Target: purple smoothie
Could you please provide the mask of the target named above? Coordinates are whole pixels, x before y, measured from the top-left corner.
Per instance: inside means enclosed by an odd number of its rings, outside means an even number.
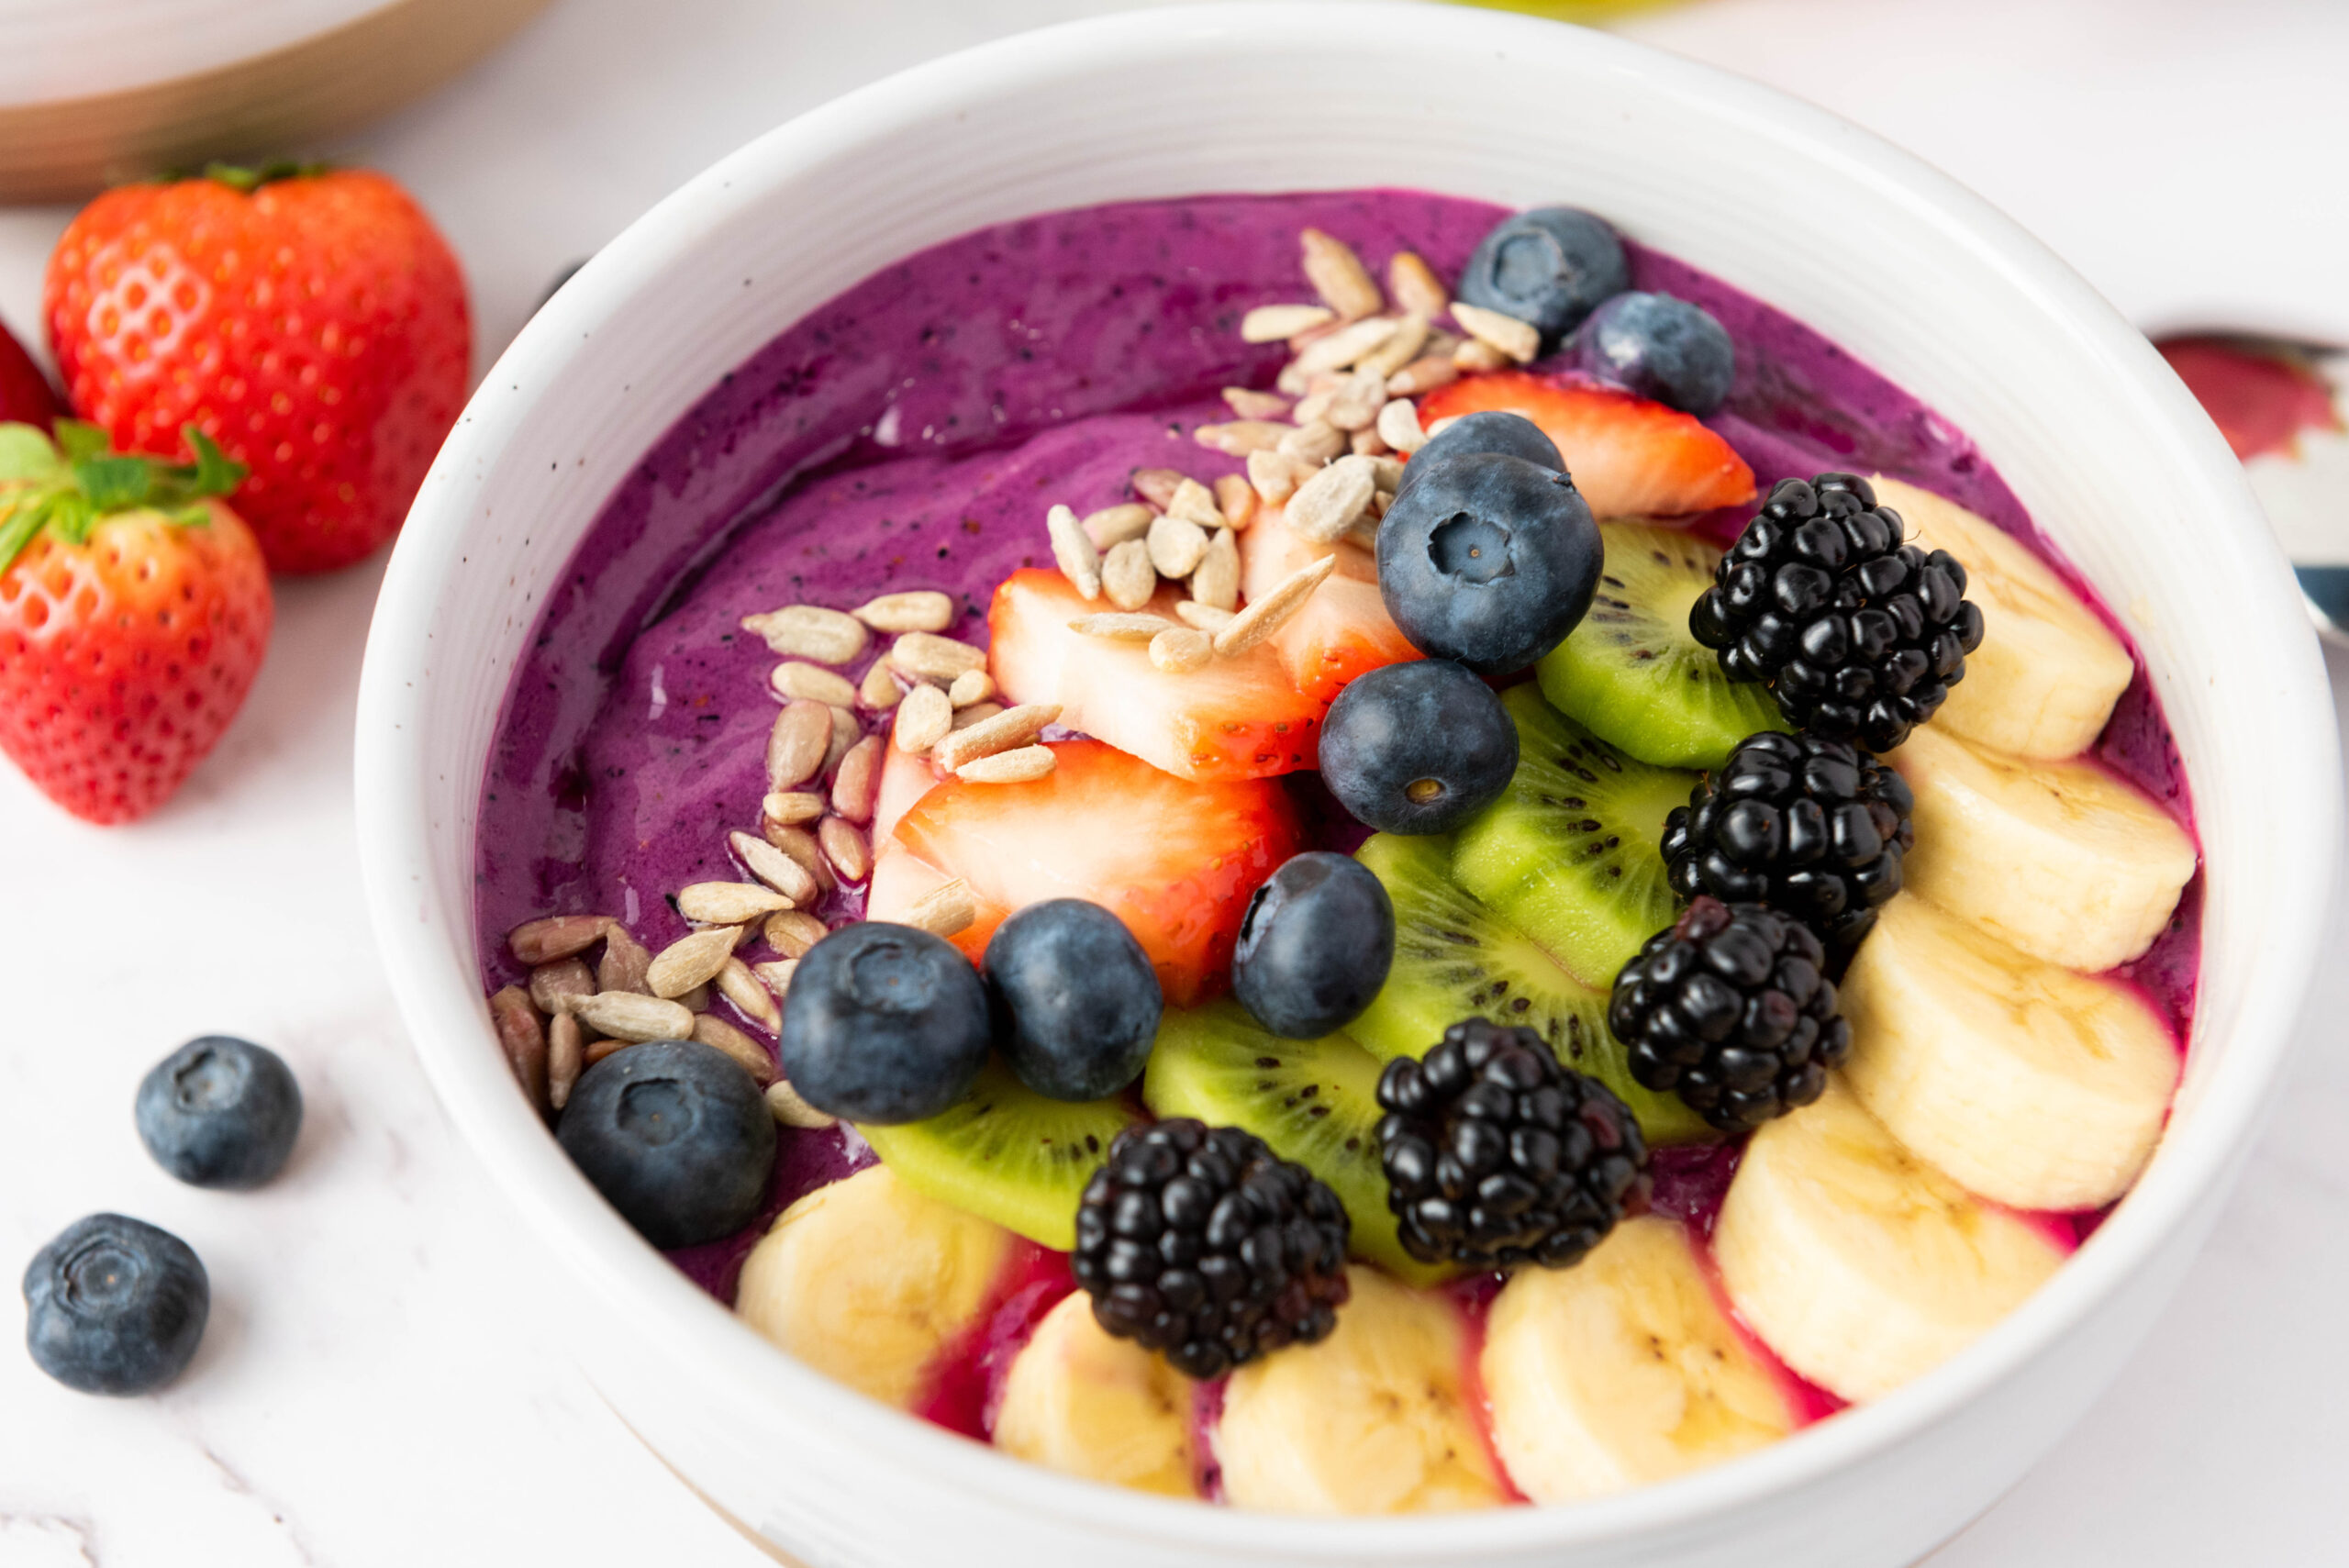
[[[525,979],[503,936],[524,919],[559,911],[611,914],[654,951],[689,930],[666,896],[696,880],[736,880],[725,834],[758,823],[775,655],[739,627],[743,616],[800,602],[846,608],[892,590],[942,589],[963,606],[948,635],[984,644],[987,602],[1007,573],[1049,562],[1041,517],[1056,500],[1085,511],[1127,499],[1133,469],[1165,464],[1207,480],[1241,466],[1193,442],[1196,425],[1228,418],[1219,388],[1270,385],[1288,350],[1241,342],[1239,319],[1252,306],[1298,299],[1297,233],[1316,226],[1353,244],[1376,273],[1397,250],[1414,249],[1450,278],[1503,208],[1421,192],[1378,190],[1127,204],[1048,215],[970,234],[909,258],[847,291],[746,360],[657,441],[603,509],[550,596],[507,692],[480,804],[476,932],[488,985]],[[1633,284],[1694,300],[1720,319],[1739,349],[1737,382],[1712,426],[1747,459],[1760,485],[1835,468],[1895,474],[1970,507],[2054,557],[2013,495],[1964,433],[1809,328],[1683,263],[1632,243]],[[2094,753],[2191,822],[2182,766],[2142,669]],[[2192,1006],[2201,901],[2199,874],[2170,930],[2128,972],[2184,1033]],[[769,1213],[872,1158],[852,1133],[785,1133]],[[1706,1234],[1734,1153],[1667,1160],[1658,1206]],[[760,1227],[675,1258],[696,1280],[724,1300]],[[818,910],[834,922],[861,914],[861,894],[843,888]],[[1732,533],[1752,508],[1700,523]],[[1339,848],[1360,836],[1331,809]]]

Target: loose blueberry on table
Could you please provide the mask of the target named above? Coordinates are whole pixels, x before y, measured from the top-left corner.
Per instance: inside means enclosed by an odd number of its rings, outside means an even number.
[[[1980,455],[1915,402],[1798,325],[1582,213],[1379,193],[1139,204],[951,241],[785,333],[775,363],[921,367],[838,459],[719,548],[630,645],[595,730],[572,740],[538,703],[572,679],[554,660],[614,636],[590,592],[553,609],[515,687],[514,758],[584,756],[583,806],[497,773],[483,836],[491,1017],[524,1090],[614,1207],[768,1339],[843,1383],[1023,1458],[1097,1481],[1272,1510],[1362,1514],[1572,1501],[1719,1463],[1930,1371],[2032,1294],[2144,1165],[2175,1091],[2197,953],[2197,853],[2167,735],[2125,642],[2054,565]],[[648,486],[753,451],[776,473],[833,388],[812,370],[768,415],[723,388],[642,470]],[[584,584],[635,549],[641,508],[623,496],[577,563]],[[999,351],[970,319],[1023,323]],[[1098,261],[1042,280],[1041,252]],[[577,901],[545,914],[549,867]],[[1295,242],[1313,299],[1286,282]]]
[[[167,1385],[185,1369],[200,1344],[211,1304],[207,1273],[194,1251],[172,1233],[133,1218],[101,1212],[69,1226],[34,1257],[24,1277],[28,1348],[35,1364],[56,1381],[82,1392],[116,1396],[140,1395]]]
[[[265,1048],[234,1037],[213,1036],[194,1040],[156,1065],[140,1083],[136,1100],[136,1122],[141,1140],[156,1161],[178,1179],[198,1186],[236,1189],[256,1187],[275,1176],[288,1160],[300,1129],[303,1106],[298,1084],[283,1060]]]

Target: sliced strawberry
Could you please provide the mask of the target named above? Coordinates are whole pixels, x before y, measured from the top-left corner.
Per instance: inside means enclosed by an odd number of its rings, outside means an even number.
[[[930,790],[897,824],[896,844],[937,873],[967,879],[981,905],[1013,910],[1052,898],[1077,896],[1101,905],[1119,916],[1152,960],[1170,1005],[1190,1006],[1225,984],[1241,917],[1255,888],[1303,843],[1298,818],[1284,787],[1267,780],[1186,783],[1098,740],[1053,742],[1055,771],[1030,783],[990,784],[950,780]]]
[[[1370,551],[1352,543],[1315,545],[1286,527],[1278,509],[1271,509],[1239,537],[1243,599],[1254,600],[1289,575],[1323,556],[1338,556],[1337,571],[1268,639],[1293,684],[1303,695],[1326,706],[1349,682],[1370,670],[1423,656],[1404,637],[1386,611],[1377,585],[1375,560]]]
[[[893,733],[886,748],[871,828],[871,841],[877,847],[889,841],[898,820],[925,794],[938,783],[940,775],[926,758],[907,753],[897,746]]]
[[[1598,517],[1674,517],[1751,502],[1756,491],[1753,470],[1727,441],[1692,416],[1615,389],[1512,370],[1466,377],[1425,395],[1418,406],[1422,423],[1486,410],[1519,413],[1532,421],[1556,444],[1578,489]]]
[[[1009,702],[1061,705],[1061,722],[1184,778],[1203,781],[1261,778],[1315,766],[1319,719],[1327,705],[1299,695],[1268,643],[1183,674],[1163,672],[1151,663],[1145,645],[1091,637],[1070,629],[1072,620],[1116,608],[1105,599],[1088,602],[1057,572],[1032,568],[1015,573],[997,588],[990,613],[993,677]],[[1174,623],[1174,591],[1167,588],[1150,607]]]
[[[917,902],[952,879],[899,842],[877,839],[878,847],[868,886],[865,918],[877,921],[904,922]],[[1011,911],[996,905],[978,901],[974,923],[948,939],[975,963],[980,962],[994,930]]]

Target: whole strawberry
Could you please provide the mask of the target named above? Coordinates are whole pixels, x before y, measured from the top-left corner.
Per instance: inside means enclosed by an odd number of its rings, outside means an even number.
[[[0,421],[21,421],[44,427],[64,411],[42,372],[20,344],[4,327],[0,327]]]
[[[184,433],[195,462],[180,466],[112,452],[102,430],[60,419],[55,442],[32,425],[0,422],[0,748],[58,805],[94,824],[129,822],[162,804],[211,750],[241,706],[262,661],[273,617],[267,569],[253,533],[220,498],[234,489],[243,471],[193,426]]]
[[[193,423],[251,472],[238,503],[276,571],[330,571],[368,556],[395,533],[431,460],[462,406],[470,356],[470,324],[463,279],[449,247],[417,204],[395,183],[375,172],[212,170],[203,178],[117,188],[96,199],[71,223],[50,260],[44,289],[49,328],[70,403],[127,451],[174,453],[182,427]]]

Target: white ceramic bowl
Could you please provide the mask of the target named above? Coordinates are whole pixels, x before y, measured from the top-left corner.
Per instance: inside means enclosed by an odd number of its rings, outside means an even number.
[[[1844,122],[1760,86],[1601,35],[1522,18],[1429,6],[1268,5],[1166,11],[1060,28],[952,57],[865,89],[771,133],[695,181],[615,240],[529,327],[487,380],[430,473],[392,563],[368,652],[357,742],[361,832],[375,922],[407,1023],[449,1111],[526,1227],[562,1260],[562,1295],[588,1372],[619,1412],[695,1486],[782,1551],[813,1564],[1905,1564],[1955,1531],[2018,1478],[2107,1384],[2161,1307],[2210,1224],[2262,1119],[2325,925],[2339,815],[2334,728],[2321,668],[2289,576],[2223,443],[2143,339],[2047,250],[1960,186]],[[865,1401],[767,1347],[641,1243],[578,1177],[522,1102],[492,1040],[473,955],[473,808],[502,692],[549,585],[627,468],[725,372],[814,306],[892,260],[977,227],[1040,211],[1126,198],[1378,184],[1417,186],[1515,205],[1572,201],[1811,324],[1939,410],[1977,440],[2037,519],[2122,616],[2150,665],[2188,765],[2209,866],[2204,974],[2188,1071],[2167,1139],[2137,1189],[2049,1286],[1965,1354],[1894,1396],[1694,1478],[1578,1507],[1388,1520],[1284,1518],[1138,1497],[1057,1477]]]

